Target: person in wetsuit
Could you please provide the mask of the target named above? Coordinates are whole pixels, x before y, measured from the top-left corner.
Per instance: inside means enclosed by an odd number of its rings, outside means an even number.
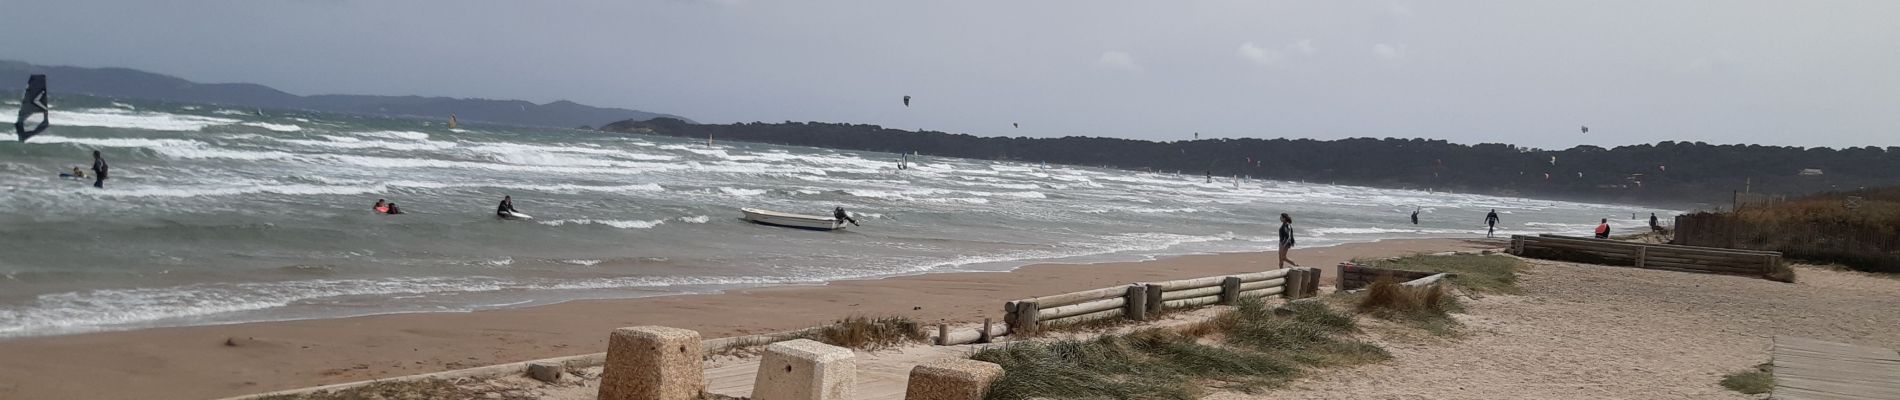
[[[95,150],[93,153],[94,162],[92,168],[95,179],[94,188],[103,188],[103,181],[107,179],[109,167],[107,163],[104,159],[100,151]]]
[[[835,207],[833,216],[835,220],[840,221],[848,222],[855,226],[860,226],[857,221],[850,217],[848,213],[841,207]]]
[[[1661,231],[1662,228],[1659,222],[1659,219],[1655,213],[1652,213],[1649,219],[1649,224],[1653,231]]]
[[[1288,214],[1282,213],[1280,217],[1282,224],[1279,230],[1279,249],[1278,254],[1280,268],[1284,269],[1289,263],[1295,267],[1300,267],[1297,263],[1287,257],[1290,250],[1296,243],[1291,225],[1292,220]]]
[[[1488,238],[1494,236],[1495,226],[1499,221],[1500,219],[1494,208],[1488,214],[1485,220],[1488,227],[1487,234]]]
[[[497,216],[504,218],[512,217],[514,213],[518,212],[512,204],[511,196],[506,196],[506,194],[498,206],[496,212]]]
[[[400,214],[405,214],[398,207],[396,203],[390,202],[392,203],[388,203],[388,207],[386,213],[391,215]]]
[[[1415,225],[1419,224],[1419,215],[1421,210],[1415,210],[1410,216],[1411,223]]]

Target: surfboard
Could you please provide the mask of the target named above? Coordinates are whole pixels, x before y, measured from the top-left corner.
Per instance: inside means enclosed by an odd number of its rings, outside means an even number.
[[[514,212],[500,214],[498,214],[498,217],[505,220],[532,220],[533,217],[524,213]]]

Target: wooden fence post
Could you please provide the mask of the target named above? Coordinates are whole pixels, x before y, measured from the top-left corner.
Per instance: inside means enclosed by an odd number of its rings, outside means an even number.
[[[1219,300],[1219,304],[1226,305],[1236,305],[1239,299],[1241,280],[1239,277],[1230,276],[1223,279],[1221,286],[1221,290]]]
[[[1637,248],[1635,256],[1635,268],[1646,268],[1647,252],[1649,246],[1643,246]]]
[[[1137,321],[1146,320],[1147,294],[1148,288],[1142,285],[1129,285],[1126,290],[1124,312],[1124,317],[1129,320],[1133,320]]]
[[[1146,292],[1146,303],[1145,311],[1149,313],[1160,313],[1163,309],[1163,287],[1153,284],[1144,285]]]
[[[1013,334],[1034,334],[1038,329],[1039,306],[1035,301],[1017,301],[1017,319],[1010,322],[1010,332]]]
[[[1304,287],[1303,281],[1305,274],[1304,268],[1296,268],[1290,270],[1284,277],[1283,289],[1281,295],[1283,299],[1292,300],[1302,298],[1301,291]]]

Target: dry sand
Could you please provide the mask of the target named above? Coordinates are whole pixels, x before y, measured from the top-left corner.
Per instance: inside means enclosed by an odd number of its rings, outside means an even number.
[[[1241,253],[1177,257],[1145,262],[1030,266],[1006,273],[953,273],[841,282],[820,286],[763,288],[718,294],[572,302],[541,307],[460,313],[401,314],[334,319],[152,329],[0,341],[0,399],[203,399],[603,351],[608,331],[619,326],[662,325],[698,330],[709,338],[789,330],[818,325],[846,315],[902,315],[928,322],[977,322],[985,317],[1000,318],[1002,301],[1137,282],[1207,276],[1273,269],[1271,254]],[[1501,247],[1500,242],[1432,239],[1398,240],[1294,251],[1293,258],[1311,266],[1328,266],[1351,259]],[[235,346],[225,346],[226,338],[235,338]],[[1328,267],[1327,279],[1337,275]]]
[[[1328,399],[1757,399],[1718,386],[1721,377],[1768,361],[1772,336],[1787,335],[1887,348],[1900,347],[1900,279],[1813,268],[1798,268],[1798,284],[1786,284],[1760,279],[1599,266],[1532,260],[1533,267],[1521,276],[1522,296],[1492,296],[1466,301],[1469,313],[1459,316],[1469,336],[1449,341],[1387,335],[1373,327],[1371,336],[1391,351],[1396,359],[1380,364],[1322,372],[1289,388],[1254,396],[1219,394],[1214,399],[1285,398]]]

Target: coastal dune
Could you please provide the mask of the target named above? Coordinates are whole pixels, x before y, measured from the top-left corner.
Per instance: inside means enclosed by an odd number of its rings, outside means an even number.
[[[903,315],[927,322],[971,322],[1000,316],[1002,301],[1135,282],[1176,279],[1274,269],[1274,256],[1263,252],[1181,256],[1141,262],[1034,265],[1003,273],[948,273],[834,282],[825,285],[757,288],[716,294],[578,301],[538,307],[457,313],[426,313],[152,329],[19,339],[0,342],[0,399],[202,399],[395,376],[602,351],[609,330],[621,326],[662,325],[696,330],[710,338],[805,328],[850,315]],[[1330,266],[1353,259],[1502,247],[1502,242],[1452,239],[1416,239],[1351,244],[1295,251],[1292,257],[1307,266],[1322,267],[1326,278],[1337,276]]]

